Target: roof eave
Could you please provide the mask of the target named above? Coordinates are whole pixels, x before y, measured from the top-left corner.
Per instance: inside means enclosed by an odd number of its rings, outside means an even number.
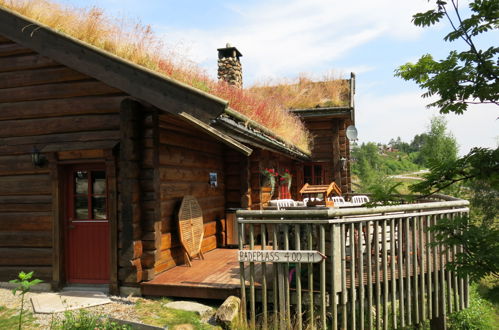
[[[311,155],[304,152],[298,149],[288,145],[260,131],[251,128],[227,116],[221,116],[214,121],[212,125],[216,126],[220,129],[224,131],[238,141],[252,145],[260,148],[269,150],[280,153],[295,159],[307,161],[311,159]]]
[[[326,107],[320,108],[298,109],[294,109],[288,110],[292,113],[302,118],[313,118],[317,117],[326,118],[350,118],[353,111],[354,111],[353,107],[346,106],[344,107]]]
[[[188,113],[207,123],[216,118],[226,110],[228,102],[212,95],[121,58],[96,47],[55,31],[49,27],[25,17],[4,7],[0,6],[0,32],[6,37],[20,44],[75,70],[99,80],[113,87],[121,90],[136,98],[144,100],[165,111],[176,114],[183,112]]]

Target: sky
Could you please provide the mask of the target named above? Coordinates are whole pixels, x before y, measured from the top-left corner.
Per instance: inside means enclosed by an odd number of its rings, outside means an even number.
[[[356,124],[360,142],[377,142],[388,143],[390,139],[400,137],[409,143],[415,135],[427,131],[431,117],[439,113],[435,110],[425,108],[430,100],[421,98],[422,92],[414,82],[407,82],[394,76],[394,69],[409,61],[415,62],[422,54],[430,53],[438,59],[444,58],[450,49],[462,47],[462,43],[450,44],[442,41],[444,35],[450,31],[447,23],[424,29],[416,27],[411,23],[412,14],[428,9],[428,0],[401,1],[397,0],[355,0],[351,1],[329,0],[182,0],[57,0],[57,2],[83,7],[98,6],[111,15],[128,17],[149,25],[177,52],[201,66],[212,77],[216,79],[217,48],[222,48],[228,43],[238,48],[242,54],[243,78],[245,86],[270,79],[293,78],[304,72],[318,79],[329,74],[349,77],[351,71],[356,74]],[[496,148],[499,142],[499,108],[495,105],[474,105],[463,115],[445,115],[449,129],[456,138],[461,154],[465,154],[474,146]],[[484,45],[497,45],[499,31],[495,31],[477,42]]]

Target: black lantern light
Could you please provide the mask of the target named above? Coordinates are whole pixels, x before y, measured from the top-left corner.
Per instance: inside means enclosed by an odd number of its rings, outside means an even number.
[[[32,164],[36,167],[41,167],[44,165],[45,161],[45,160],[42,155],[41,155],[39,150],[35,147],[34,146],[32,152],[31,156],[32,160]]]
[[[340,165],[342,170],[346,170],[347,168],[347,159],[345,157],[341,157],[340,160]]]

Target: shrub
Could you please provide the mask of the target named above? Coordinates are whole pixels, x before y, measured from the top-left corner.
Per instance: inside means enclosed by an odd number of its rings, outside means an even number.
[[[479,296],[476,283],[470,286],[470,301],[469,308],[453,313],[449,317],[449,329],[470,330],[480,330],[497,329],[494,318],[494,312],[493,305],[488,301]]]

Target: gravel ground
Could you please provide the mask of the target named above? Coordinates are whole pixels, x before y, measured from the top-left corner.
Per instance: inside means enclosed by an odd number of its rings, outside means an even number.
[[[124,320],[138,322],[139,320],[134,307],[135,303],[140,300],[146,300],[148,299],[133,297],[127,297],[109,296],[112,302],[107,304],[86,308],[87,311],[101,315],[108,315],[118,319],[122,319]],[[5,306],[9,308],[16,309],[20,308],[20,298],[13,295],[10,289],[6,288],[0,288],[0,305]],[[39,325],[38,329],[48,329],[53,318],[58,319],[62,317],[64,313],[57,313],[52,316],[52,314],[43,314],[33,313]],[[33,312],[33,308],[31,302],[30,297],[44,293],[45,292],[28,292],[25,298],[25,307]]]

